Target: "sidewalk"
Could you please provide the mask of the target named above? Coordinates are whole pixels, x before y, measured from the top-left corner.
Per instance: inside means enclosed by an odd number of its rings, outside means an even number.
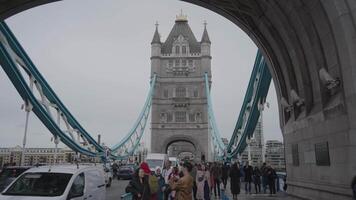
[[[254,194],[256,193],[250,194],[245,194],[244,183],[243,181],[241,184],[240,194],[238,196],[238,200],[293,200],[296,198],[288,197],[288,195],[286,193],[281,191],[276,194],[272,195],[270,195],[268,190],[267,189],[268,194]],[[232,195],[230,189],[230,184],[228,181],[227,187],[225,193],[229,200],[232,200]],[[255,192],[254,187],[252,188],[252,192]],[[213,194],[211,200],[215,199]]]

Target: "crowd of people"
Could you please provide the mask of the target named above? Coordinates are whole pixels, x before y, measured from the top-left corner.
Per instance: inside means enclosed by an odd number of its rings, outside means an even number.
[[[255,193],[266,193],[268,188],[270,194],[276,194],[276,188],[275,181],[277,177],[276,172],[273,168],[265,163],[259,168],[250,166],[248,162],[243,166],[239,163],[235,163],[231,165],[214,162],[210,163],[192,164],[189,162],[182,163],[178,166],[171,166],[171,162],[167,161],[164,168],[157,167],[153,173],[146,162],[142,162],[136,171],[134,176],[126,188],[126,192],[131,193],[134,200],[187,200],[191,199],[198,200],[224,199],[223,193],[226,189],[229,178],[230,188],[234,200],[237,200],[240,193],[241,184],[243,181],[246,194],[251,194],[252,190],[251,185],[254,184]]]

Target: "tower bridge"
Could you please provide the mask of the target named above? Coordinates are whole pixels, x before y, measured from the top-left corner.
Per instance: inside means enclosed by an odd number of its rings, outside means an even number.
[[[241,0],[222,0],[218,1],[198,0],[184,0],[209,9],[225,17],[245,31],[260,49],[241,111],[226,152],[226,157],[232,158],[245,149],[247,139],[251,137],[259,115],[262,110],[271,77],[275,83],[279,106],[279,119],[284,138],[286,159],[288,194],[303,199],[350,199],[352,195],[349,185],[356,172],[356,160],[354,154],[356,150],[356,109],[356,81],[355,76],[356,56],[356,2],[352,0],[287,0],[283,1]],[[178,35],[163,43],[157,42],[155,36],[152,46],[152,80],[149,94],[143,110],[133,128],[122,141],[113,147],[112,158],[123,158],[133,153],[142,137],[142,128],[146,125],[148,111],[152,104],[152,113],[157,113],[152,118],[153,134],[161,134],[166,129],[188,128],[165,122],[173,119],[183,120],[188,117],[185,109],[196,103],[186,96],[170,96],[174,88],[169,89],[170,79],[168,75],[183,76],[199,72],[199,76],[191,78],[192,86],[197,82],[198,94],[206,98],[204,105],[199,108],[200,116],[192,129],[201,131],[189,135],[179,134],[174,139],[172,131],[166,131],[167,138],[162,138],[163,148],[154,149],[155,152],[163,152],[171,142],[189,140],[196,144],[198,159],[202,159],[203,155],[208,159],[219,158],[221,154],[218,130],[214,123],[212,108],[209,104],[209,87],[211,83],[210,62],[209,43],[200,43],[190,35],[188,40]],[[55,137],[76,151],[89,156],[101,156],[105,151],[79,123],[59,99],[40,73],[6,25],[2,21],[0,40],[0,64],[25,102],[27,113],[34,112]],[[205,63],[198,68],[181,67],[177,70],[173,70],[168,62],[168,68],[161,68],[161,59],[169,60],[176,57],[174,45],[186,45],[189,41],[194,43],[189,50],[191,57]],[[1,2],[0,15],[1,21],[20,12],[42,4],[53,2],[55,0],[32,0],[26,1],[6,0]],[[159,103],[164,102],[158,94],[171,97],[175,112],[172,116],[166,112],[161,112]],[[198,133],[209,132],[203,136],[206,143],[212,144],[210,149],[193,140]],[[189,31],[186,26],[177,26],[177,30]],[[184,95],[184,86],[175,91]],[[32,92],[33,88],[37,90],[41,96],[35,96]],[[183,17],[178,19],[177,24],[185,24]],[[169,92],[163,91],[166,85]],[[167,111],[172,109],[166,106]]]
[[[201,41],[197,41],[188,23],[187,17],[181,13],[176,19],[173,28],[164,42],[161,42],[161,40],[157,25],[151,44],[151,74],[157,74],[157,79],[156,86],[152,104],[151,137],[151,151],[155,153],[166,153],[168,146],[180,142],[188,141],[195,147],[193,152],[197,161],[203,160],[208,161],[213,161],[213,156],[211,150],[208,119],[207,97],[205,93],[205,87],[204,74],[208,73],[211,84],[211,68],[210,41],[207,30],[205,26]]]

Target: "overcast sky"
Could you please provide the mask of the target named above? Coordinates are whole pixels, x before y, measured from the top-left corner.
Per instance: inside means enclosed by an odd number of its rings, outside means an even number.
[[[40,71],[63,102],[85,129],[95,137],[99,132],[104,142],[110,146],[121,139],[128,132],[135,121],[144,103],[149,87],[150,63],[150,44],[155,29],[154,22],[159,21],[159,31],[164,41],[173,26],[176,15],[182,10],[188,17],[189,24],[199,41],[203,31],[203,20],[208,22],[207,28],[212,44],[211,48],[212,56],[212,96],[216,118],[222,136],[230,138],[236,122],[243,100],[256,54],[257,48],[249,37],[235,25],[226,19],[211,11],[188,3],[174,0],[152,0],[148,1],[136,0],[125,1],[109,0],[74,0],[53,3],[28,10],[10,18],[6,21]],[[20,108],[23,101],[4,72],[0,69],[0,147],[9,147],[22,144],[25,118],[25,113]],[[278,111],[275,90],[272,83],[267,101],[272,105],[264,113],[264,134],[266,139],[283,139],[279,126]],[[28,147],[54,147],[50,142],[51,134],[32,113],[30,119]],[[144,139],[146,144],[149,144],[149,124]]]

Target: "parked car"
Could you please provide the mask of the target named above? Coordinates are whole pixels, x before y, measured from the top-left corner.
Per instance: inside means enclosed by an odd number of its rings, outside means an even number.
[[[122,179],[131,179],[135,172],[135,171],[134,167],[130,166],[128,166],[124,165],[126,166],[121,166],[118,171],[117,174],[117,176],[119,180]]]
[[[106,190],[103,170],[95,166],[59,165],[57,166],[49,166],[35,167],[28,170],[21,175],[13,182],[8,186],[0,196],[0,200],[14,200],[12,199],[21,200],[60,200],[105,200],[106,196]]]
[[[2,191],[13,181],[21,174],[30,168],[29,166],[11,166],[3,168],[0,174],[0,192]]]

